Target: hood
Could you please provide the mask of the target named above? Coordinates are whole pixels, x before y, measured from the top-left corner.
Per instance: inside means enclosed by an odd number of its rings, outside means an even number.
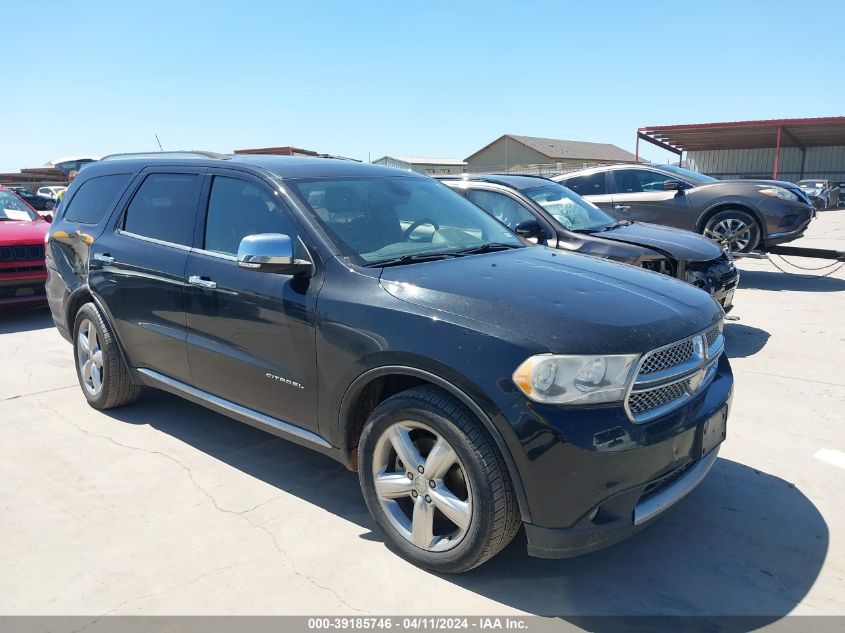
[[[381,275],[381,285],[391,295],[406,302],[470,319],[510,331],[535,342],[554,353],[641,353],[683,338],[705,329],[722,315],[721,309],[706,292],[667,276],[598,258],[563,252],[543,247],[527,247],[508,251],[384,268]]]
[[[697,262],[708,261],[719,258],[723,250],[714,242],[700,235],[686,230],[646,223],[637,222],[594,234],[598,238],[631,244],[645,246],[681,261],[693,261]]]
[[[718,186],[727,183],[733,185],[748,185],[755,188],[770,186],[776,186],[793,192],[797,194],[800,201],[809,204],[808,194],[793,182],[759,179],[734,179],[730,180],[720,180],[716,182],[705,183],[696,187],[696,189],[701,189],[709,187]]]
[[[4,220],[0,222],[0,246],[43,244],[45,235],[50,225],[45,221],[24,221]]]

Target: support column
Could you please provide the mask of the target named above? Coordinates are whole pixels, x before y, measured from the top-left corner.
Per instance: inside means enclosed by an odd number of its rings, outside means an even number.
[[[776,144],[774,162],[773,175],[773,179],[777,180],[778,176],[780,153],[781,145],[782,127],[779,125],[777,129]]]

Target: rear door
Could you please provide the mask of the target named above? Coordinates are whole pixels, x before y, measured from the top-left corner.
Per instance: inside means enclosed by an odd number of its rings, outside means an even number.
[[[665,181],[681,181],[655,170],[639,168],[627,168],[608,171],[611,177],[612,207],[609,211],[616,219],[646,222],[676,227],[689,230],[693,228],[688,196],[683,191],[665,190]]]
[[[235,258],[242,237],[264,233],[287,234],[295,244],[303,233],[303,229],[281,198],[261,179],[235,170],[211,169],[204,191],[201,218],[197,233],[198,248],[190,255],[186,277],[189,283],[187,293],[188,356],[195,386],[214,395],[285,422],[316,432],[316,301],[322,278],[321,274],[310,278],[255,271],[239,267]]]
[[[204,168],[147,168],[117,217],[114,230],[107,230],[92,246],[89,282],[93,292],[102,298],[110,313],[110,319],[124,348],[129,364],[134,367],[148,368],[184,382],[190,382],[191,378],[187,360],[184,294],[186,265],[192,244]]]

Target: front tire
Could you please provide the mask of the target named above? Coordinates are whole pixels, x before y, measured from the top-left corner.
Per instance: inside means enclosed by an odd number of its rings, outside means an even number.
[[[747,253],[753,251],[758,245],[760,241],[760,228],[753,216],[746,211],[730,209],[716,213],[707,221],[703,231],[703,235],[718,242],[731,253]]]
[[[76,360],[77,375],[84,395],[91,406],[97,409],[108,409],[125,405],[137,400],[141,391],[141,387],[133,383],[116,342],[100,312],[94,303],[88,302],[81,306],[76,316],[73,333],[74,356]]]
[[[464,572],[483,563],[503,549],[514,537],[520,526],[520,516],[512,485],[501,454],[476,419],[465,407],[441,390],[431,387],[418,387],[394,395],[376,407],[363,430],[358,449],[358,472],[363,495],[369,510],[391,544],[406,558],[415,564],[437,572],[452,573]]]

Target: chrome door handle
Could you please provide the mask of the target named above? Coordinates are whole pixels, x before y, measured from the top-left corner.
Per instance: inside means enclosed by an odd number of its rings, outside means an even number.
[[[190,284],[210,289],[216,289],[217,283],[211,280],[206,277],[196,276],[190,276],[188,280]]]
[[[101,262],[105,263],[110,264],[114,263],[115,259],[107,253],[94,253],[94,259]]]
[[[621,211],[625,211],[630,210],[631,206],[629,205],[614,205],[614,209]]]

